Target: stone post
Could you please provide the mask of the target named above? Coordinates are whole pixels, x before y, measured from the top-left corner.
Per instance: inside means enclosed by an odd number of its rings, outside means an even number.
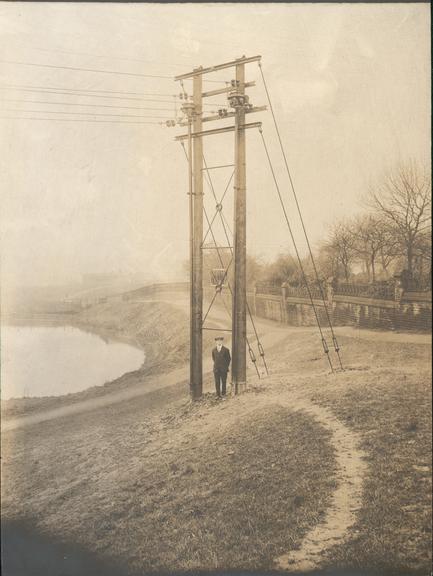
[[[252,299],[253,315],[256,316],[257,316],[256,300],[257,288],[256,284],[254,283],[252,294]]]
[[[327,281],[326,289],[327,299],[327,303],[330,310],[331,312],[332,310],[333,303],[334,287],[334,279],[330,277]]]
[[[404,279],[402,274],[394,274],[394,281],[395,282],[394,289],[394,302],[393,327],[394,330],[398,328],[399,323],[400,311],[402,297],[404,293]]]
[[[395,284],[394,289],[394,297],[396,304],[400,304],[402,297],[404,293],[403,279],[401,274],[395,274],[394,277]]]
[[[287,284],[284,282],[281,287],[281,319],[282,323],[287,324],[287,300],[286,302],[287,296],[287,292],[286,288]]]
[[[334,288],[335,285],[334,278],[330,277],[332,278],[327,279],[326,286],[326,287],[327,308],[332,322],[334,322],[334,308],[333,304]]]

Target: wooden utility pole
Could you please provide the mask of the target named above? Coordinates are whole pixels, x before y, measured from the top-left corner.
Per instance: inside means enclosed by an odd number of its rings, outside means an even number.
[[[203,304],[203,256],[202,252],[203,232],[203,148],[201,137],[195,137],[193,143],[193,249],[191,265],[193,271],[192,275],[191,326],[191,350],[190,373],[190,387],[192,399],[199,399],[202,394],[202,326]],[[202,129],[202,74],[193,77],[193,132],[197,135]]]
[[[235,110],[235,147],[234,222],[234,282],[232,304],[232,333],[233,337],[232,352],[232,377],[236,393],[245,389],[246,385],[246,154],[245,131],[243,127],[245,123],[245,109],[247,102],[245,95],[245,64],[237,64],[236,69],[236,88],[229,96],[230,104]]]
[[[234,245],[234,276],[232,320],[232,376],[236,393],[242,391],[246,385],[246,174],[245,133],[246,129],[262,127],[260,122],[245,124],[245,114],[267,110],[265,106],[255,107],[251,106],[245,93],[245,87],[255,86],[254,82],[245,82],[245,64],[260,61],[261,56],[244,57],[207,68],[196,68],[191,72],[174,77],[176,81],[193,80],[193,98],[181,108],[188,119],[179,122],[181,126],[188,126],[188,133],[175,137],[181,142],[187,139],[189,143],[190,185],[190,233],[191,241],[190,250],[191,282],[190,307],[191,311],[190,324],[190,391],[192,399],[198,399],[202,394],[203,271],[203,244],[203,137],[230,132],[235,132]],[[229,68],[236,68],[236,79],[224,87],[202,92],[202,79],[204,75],[224,70]],[[228,96],[229,104],[234,110],[220,109],[217,114],[203,115],[202,99],[224,94]],[[202,123],[228,119],[234,117],[235,125],[202,131]],[[168,126],[176,124],[169,121]],[[220,246],[210,247],[218,250]],[[220,166],[206,168],[209,170]],[[185,92],[183,98],[188,99]]]
[[[193,350],[193,336],[194,330],[192,310],[193,312],[193,302],[194,292],[193,288],[194,284],[194,269],[193,265],[194,259],[194,221],[193,216],[194,212],[193,197],[194,186],[193,169],[192,138],[193,104],[187,103],[181,108],[187,118],[188,124],[188,157],[189,205],[189,255],[190,259],[189,264],[190,268],[189,272],[190,290],[189,294],[190,298],[190,383],[190,394],[193,398],[192,375],[192,359],[194,355]]]

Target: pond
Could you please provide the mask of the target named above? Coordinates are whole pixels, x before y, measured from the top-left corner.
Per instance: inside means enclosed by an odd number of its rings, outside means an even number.
[[[1,398],[6,399],[33,396],[57,396],[80,391],[93,386],[101,385],[118,377],[127,372],[139,369],[145,360],[143,351],[130,345],[113,341],[107,341],[98,336],[83,331],[74,327],[60,326],[1,326]]]

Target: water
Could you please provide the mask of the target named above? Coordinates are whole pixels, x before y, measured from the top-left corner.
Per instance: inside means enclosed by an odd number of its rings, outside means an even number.
[[[144,352],[129,345],[112,341],[106,341],[99,337],[72,327],[30,327],[2,326],[1,333],[1,395],[3,399],[28,396],[56,396],[80,391],[95,385],[101,385],[118,377],[127,372],[138,369],[144,361]]]

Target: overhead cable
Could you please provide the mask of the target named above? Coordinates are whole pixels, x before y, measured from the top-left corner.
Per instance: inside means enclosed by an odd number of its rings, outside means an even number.
[[[93,58],[100,58],[112,60],[112,59],[119,60],[135,62],[148,63],[154,64],[157,63],[158,65],[176,67],[180,68],[180,67],[184,68],[186,64],[174,63],[165,63],[160,61],[156,62],[153,60],[149,60],[138,58],[132,58],[120,56],[95,54],[85,52],[81,52],[66,50],[59,49],[32,48],[34,50],[53,53],[74,55],[79,56],[85,56]]]
[[[111,60],[115,59],[120,60],[134,62],[156,64],[166,67],[169,66],[169,67],[184,68],[187,64],[183,64],[171,62],[170,63],[158,61],[133,58],[122,57],[110,55],[99,55],[81,52],[69,51],[63,50],[49,49],[35,48],[36,50],[41,51],[54,53],[59,54],[67,54],[79,56],[86,56],[92,58],[103,58]],[[205,80],[207,82],[220,83],[224,83],[227,81],[219,80]]]
[[[215,236],[211,227],[211,233],[220,263],[223,268],[225,268],[223,260],[221,256],[219,248],[217,244]],[[210,223],[206,210],[203,206],[203,212],[207,222],[209,226]],[[259,379],[260,379],[260,373],[257,365],[254,361],[254,366]],[[251,350],[251,345],[249,341],[248,337],[246,337],[246,342],[249,350]],[[232,296],[233,297],[232,289],[230,284],[227,280],[227,285]],[[223,303],[230,317],[231,315],[227,308],[223,298],[222,299]],[[233,259],[233,257],[230,261],[230,265]]]
[[[218,201],[210,174],[205,157],[203,156],[203,160],[208,181],[217,206],[222,206],[222,198],[220,202]],[[251,310],[249,306],[248,301],[246,301],[246,306],[247,310],[253,329],[258,345],[260,344],[260,341]],[[229,236],[227,232],[227,227],[230,229],[228,225],[226,227],[222,213],[222,209],[217,209],[218,214],[219,212],[221,222],[225,235],[227,241],[227,245],[230,246],[231,244]],[[262,360],[267,374],[269,374],[267,365],[263,353]],[[233,259],[233,250],[231,247],[230,250]],[[212,226],[209,224],[210,230]],[[231,235],[233,236],[232,232],[230,231]],[[228,285],[230,287],[229,282]],[[231,293],[231,287],[230,290]]]
[[[4,109],[0,109],[0,111],[9,112],[35,113],[48,114],[57,114],[85,116],[100,116],[115,117],[138,118],[151,118],[165,120],[168,118],[165,116],[144,115],[124,114],[103,113],[95,112],[80,112],[68,111],[46,110],[26,110],[22,108],[16,109],[12,108],[10,109],[6,108]]]
[[[78,123],[82,122],[87,123],[103,123],[128,124],[132,124],[139,125],[137,124],[159,125],[159,126],[163,123],[159,122],[142,121],[104,120],[83,119],[57,118],[30,117],[14,117],[0,116],[0,119],[7,120],[29,120],[61,122],[76,122]]]
[[[217,243],[207,212],[203,205],[203,212],[209,227],[214,244],[220,263],[220,264],[225,271],[224,278],[226,278],[229,268],[234,258],[232,257],[228,266],[227,265],[227,270],[221,255],[220,250]],[[189,162],[187,153],[185,149],[184,143],[181,141],[180,143],[183,149],[187,162]],[[255,368],[259,379],[260,379],[260,374],[256,363],[254,363]],[[233,296],[231,286],[229,282],[227,282],[227,285],[232,296]],[[226,307],[223,297],[222,299],[223,303],[227,310],[230,318],[232,316]],[[250,350],[251,346],[248,338],[246,338],[247,345]],[[212,305],[215,299],[215,294],[218,292],[215,292],[214,297],[211,304]],[[210,311],[210,307],[206,314],[206,317]]]
[[[10,88],[0,85],[0,89],[8,91],[29,92],[33,93],[50,94],[70,96],[76,97],[95,98],[122,100],[127,100],[147,102],[156,102],[168,104],[173,104],[173,99],[170,100],[157,98],[158,99],[140,98],[125,96],[116,96],[112,95],[79,93],[78,89],[72,92],[68,89],[62,90],[60,91],[49,88],[36,87],[32,88]],[[213,102],[207,102],[202,105],[211,107],[220,106],[222,107],[226,105]],[[177,99],[178,95],[168,95],[166,98],[170,96]],[[113,91],[106,91],[113,95],[117,93]],[[121,92],[120,92],[117,94],[126,94]]]
[[[216,210],[211,220],[211,225],[212,225],[217,216],[219,211],[220,211],[219,207],[221,206],[224,199],[234,176],[234,170],[233,170],[230,177],[223,194],[220,200],[217,204]],[[208,234],[209,234],[210,230],[209,228],[208,228],[203,239],[202,246],[205,242]]]
[[[259,60],[258,64],[263,82],[267,98],[271,112],[280,147],[283,157],[291,188],[300,220],[313,268],[320,292],[332,337],[334,349],[338,357],[339,363],[342,370],[344,369],[342,363],[339,345],[335,334],[323,291],[322,284],[320,280],[315,261],[308,236],[297,196],[288,163],[274,111],[265,79],[261,63]]]
[[[131,106],[115,105],[105,104],[82,103],[70,102],[63,102],[41,101],[28,100],[16,99],[1,99],[0,102],[15,102],[19,103],[40,104],[59,105],[70,106],[87,107],[119,109],[144,110],[148,110],[166,112],[171,112],[174,110],[171,108],[161,108],[151,107]]]
[[[18,89],[11,89],[15,91],[36,93],[49,94],[61,95],[78,97],[93,98],[107,99],[114,100],[123,100],[145,102],[155,102],[169,104],[173,104],[173,100],[154,99],[123,96],[106,95],[94,94],[83,94],[73,93],[65,91],[59,91],[45,90],[35,89],[22,88]]]
[[[137,73],[118,71],[106,70],[87,68],[67,66],[56,65],[35,63],[31,62],[23,62],[11,60],[0,60],[0,64],[8,64],[29,66],[56,69],[63,69],[67,70],[109,74],[128,76],[150,78],[164,79],[168,79],[173,80],[172,76],[147,74]]]
[[[170,97],[174,95],[171,93],[159,93],[139,92],[119,91],[115,90],[93,89],[62,87],[42,86],[15,84],[4,84],[2,85],[8,88],[33,88],[47,90],[60,90],[76,92],[86,92],[107,93],[111,94],[134,95],[149,96]]]
[[[319,331],[321,337],[322,345],[332,372],[334,371],[331,359],[329,353],[329,349],[323,332],[320,323],[318,314],[304,268],[293,233],[282,196],[269,153],[261,127],[259,130],[272,175],[283,212],[295,252],[304,283],[306,287]]]

